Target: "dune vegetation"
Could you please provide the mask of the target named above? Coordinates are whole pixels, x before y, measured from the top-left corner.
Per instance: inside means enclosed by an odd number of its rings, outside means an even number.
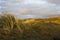
[[[16,18],[15,16],[8,14],[2,14],[4,15],[0,15],[0,40],[60,40],[60,17],[59,16],[55,17],[41,18],[36,18],[22,19]]]

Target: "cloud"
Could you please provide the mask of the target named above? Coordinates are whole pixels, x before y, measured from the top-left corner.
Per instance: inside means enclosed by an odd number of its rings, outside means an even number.
[[[2,1],[0,0],[1,1],[0,6],[4,11],[8,11],[13,12],[11,13],[18,16],[19,14],[19,16],[24,15],[34,15],[37,17],[44,17],[50,15],[59,15],[60,13],[60,6],[56,4],[58,4],[59,3],[60,5],[59,1],[60,3],[60,0],[42,0],[44,1],[40,0],[33,0],[31,3],[31,0],[30,1],[28,0],[9,0],[3,1],[5,0]],[[26,5],[26,3],[27,3],[27,4]],[[3,9],[3,7],[4,7],[4,8]],[[36,16],[36,15],[37,15],[38,16]],[[29,16],[29,17],[30,17],[31,16]]]
[[[28,9],[26,8],[19,8],[15,10],[17,13],[22,14],[26,14],[28,11]]]
[[[60,0],[46,0],[49,2],[57,4],[60,4]]]

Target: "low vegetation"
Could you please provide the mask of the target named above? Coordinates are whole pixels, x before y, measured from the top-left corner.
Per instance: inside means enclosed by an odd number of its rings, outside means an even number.
[[[41,19],[43,18],[34,18],[24,19],[22,20],[13,16],[14,15],[6,14],[2,14],[4,15],[0,15],[0,40],[60,40],[60,17],[59,16],[57,17],[53,17],[52,19],[52,17]]]

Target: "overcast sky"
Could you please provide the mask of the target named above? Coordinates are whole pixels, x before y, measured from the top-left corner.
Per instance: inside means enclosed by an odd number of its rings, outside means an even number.
[[[12,12],[12,14],[14,14],[14,15],[18,15],[18,16],[27,15],[26,17],[36,17],[37,16],[37,17],[45,17],[50,15],[60,15],[60,0],[0,0],[0,12],[5,12],[6,11]],[[25,17],[25,16],[24,16]]]

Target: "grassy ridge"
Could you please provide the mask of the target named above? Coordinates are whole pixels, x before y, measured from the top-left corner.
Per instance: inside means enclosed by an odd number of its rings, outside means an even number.
[[[5,15],[1,15],[0,18],[0,40],[49,40],[60,39],[60,17],[56,17],[50,18],[52,17],[48,18],[43,18],[45,19],[39,18],[31,18],[22,20],[13,16],[14,15],[7,14],[3,14]]]

